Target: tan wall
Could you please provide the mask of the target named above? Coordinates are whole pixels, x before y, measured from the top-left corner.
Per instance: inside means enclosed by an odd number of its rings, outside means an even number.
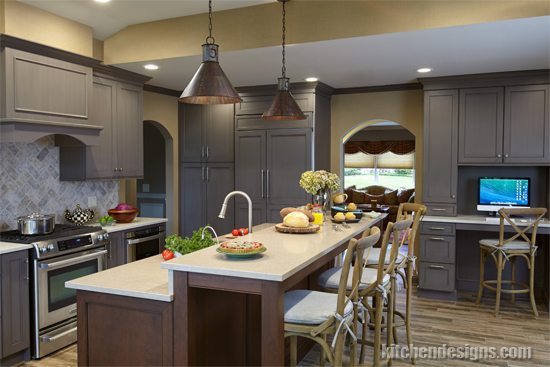
[[[384,120],[397,122],[414,134],[416,139],[416,153],[415,157],[417,200],[422,201],[423,138],[423,93],[420,89],[410,91],[401,91],[340,95],[333,95],[331,105],[331,171],[342,175],[343,168],[341,162],[343,155],[343,148],[342,144],[344,137],[349,136],[370,124]]]
[[[103,41],[95,39],[93,39],[93,58],[100,60],[103,60],[104,58],[104,45]]]
[[[16,37],[83,55],[93,57],[93,35],[92,28],[87,26],[42,10],[32,6],[12,0],[6,0],[4,12],[5,22],[3,33]]]
[[[5,2],[4,0],[0,0],[0,33],[5,33]]]
[[[414,0],[386,0],[322,1],[298,0],[287,3],[287,42],[291,44],[369,35],[472,24],[502,20],[546,15],[550,14],[547,1],[533,0],[509,1],[465,0]],[[105,63],[110,64],[162,59],[200,54],[207,32],[208,17],[206,13],[140,24],[130,26],[105,40]],[[281,6],[277,2],[263,5],[215,12],[213,18],[213,35],[221,47],[221,53],[229,51],[280,45]]]
[[[172,145],[173,149],[172,160],[172,176],[171,189],[172,199],[170,203],[167,202],[167,216],[169,220],[169,229],[170,233],[177,233],[179,221],[179,177],[178,154],[178,98],[150,92],[144,92],[143,104],[144,112],[144,120],[153,120],[163,125],[172,137]],[[167,195],[169,195],[168,190],[171,187],[167,181]]]

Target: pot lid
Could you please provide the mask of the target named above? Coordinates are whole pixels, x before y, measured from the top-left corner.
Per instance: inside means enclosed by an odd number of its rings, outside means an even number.
[[[28,219],[37,220],[52,219],[54,216],[54,214],[47,214],[31,213],[33,214],[18,217],[17,220],[26,220]]]

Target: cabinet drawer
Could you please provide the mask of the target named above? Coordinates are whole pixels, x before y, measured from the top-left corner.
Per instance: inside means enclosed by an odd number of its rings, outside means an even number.
[[[263,114],[271,105],[273,101],[274,95],[269,95],[267,96],[246,96],[242,97],[243,101],[235,105],[235,111],[236,115]],[[293,93],[293,97],[302,111],[313,111],[314,103],[314,96],[311,94]]]
[[[427,208],[427,212],[426,215],[431,216],[456,216],[456,205],[452,204],[426,204]]]
[[[455,235],[455,224],[451,223],[431,222],[421,222],[420,234],[440,235],[444,235],[453,236]]]
[[[454,263],[455,259],[455,236],[420,235],[420,257],[422,261],[430,261],[444,263]]]
[[[421,262],[419,268],[419,288],[428,290],[445,291],[455,291],[455,265],[451,264],[447,264],[426,262]]]

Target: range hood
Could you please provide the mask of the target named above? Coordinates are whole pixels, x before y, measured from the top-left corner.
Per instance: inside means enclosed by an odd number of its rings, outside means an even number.
[[[51,135],[55,135],[57,145],[64,145],[69,142],[71,145],[80,144],[78,145],[92,146],[100,144],[100,134],[104,127],[94,125],[60,122],[33,120],[29,119],[7,118],[0,118],[0,142],[18,142],[31,143],[45,136]]]

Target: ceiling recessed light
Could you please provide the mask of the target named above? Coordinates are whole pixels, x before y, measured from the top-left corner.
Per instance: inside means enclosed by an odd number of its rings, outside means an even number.
[[[423,67],[425,68],[421,68],[417,69],[417,72],[422,73],[428,73],[432,71],[432,69],[431,68]]]
[[[314,82],[318,81],[318,78],[314,77],[309,77],[305,78],[305,81],[310,82]]]
[[[95,2],[102,3],[107,3],[111,1],[112,0],[94,0]]]
[[[159,66],[154,64],[147,64],[143,66],[145,69],[150,70],[158,70],[159,68]]]

